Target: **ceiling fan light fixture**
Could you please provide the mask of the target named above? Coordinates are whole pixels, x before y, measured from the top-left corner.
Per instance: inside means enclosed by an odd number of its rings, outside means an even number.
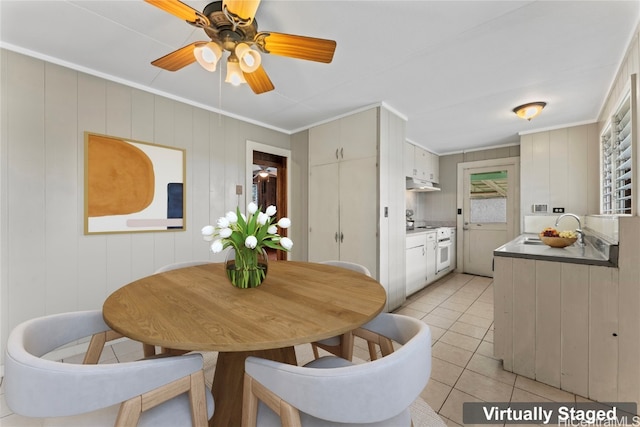
[[[513,111],[517,116],[529,121],[533,118],[540,114],[541,110],[546,106],[546,102],[534,102],[530,103],[524,104],[514,108]]]
[[[253,72],[259,68],[261,64],[261,57],[258,51],[252,49],[248,44],[244,43],[240,43],[236,46],[235,51],[236,56],[238,59],[239,65],[243,72],[249,73]]]
[[[213,42],[209,42],[201,45],[196,45],[193,51],[196,59],[199,64],[206,70],[212,72],[216,71],[217,64],[222,55],[222,49],[217,43]]]
[[[234,86],[238,86],[243,83],[246,83],[238,60],[235,55],[230,55],[227,61],[227,72],[225,82],[232,84]]]

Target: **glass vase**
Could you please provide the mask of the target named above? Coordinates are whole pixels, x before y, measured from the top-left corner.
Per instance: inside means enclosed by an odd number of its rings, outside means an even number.
[[[230,247],[227,253],[225,262],[227,279],[236,287],[243,289],[259,287],[266,277],[268,269],[268,258],[264,249],[255,249],[243,248],[238,250]]]

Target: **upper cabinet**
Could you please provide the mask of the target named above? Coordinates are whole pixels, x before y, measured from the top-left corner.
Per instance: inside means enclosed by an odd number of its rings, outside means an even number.
[[[365,111],[314,127],[310,129],[310,139],[314,141],[322,141],[322,143],[310,144],[309,149],[310,166],[326,164],[347,160],[351,160],[377,156],[377,117],[375,108]]]
[[[439,183],[439,156],[408,142],[405,142],[404,149],[405,176],[411,177],[435,183]]]
[[[431,170],[430,172],[432,177],[431,182],[435,183],[439,183],[439,156],[435,154],[431,153]]]
[[[416,177],[417,171],[415,167],[415,156],[416,146],[410,143],[405,141],[404,146],[404,168],[406,177]]]

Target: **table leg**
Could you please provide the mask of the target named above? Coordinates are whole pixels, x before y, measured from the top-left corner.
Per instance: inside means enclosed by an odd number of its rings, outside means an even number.
[[[215,405],[214,415],[209,422],[209,427],[236,427],[241,425],[242,411],[242,402],[245,359],[249,356],[253,356],[296,365],[297,363],[294,347],[285,347],[287,348],[236,352],[219,352],[216,365],[212,388]]]

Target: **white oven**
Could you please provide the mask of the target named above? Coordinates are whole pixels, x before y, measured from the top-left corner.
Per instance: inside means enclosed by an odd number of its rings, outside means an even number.
[[[451,229],[447,227],[441,227],[437,229],[437,239],[436,262],[436,274],[450,267],[451,261]]]

